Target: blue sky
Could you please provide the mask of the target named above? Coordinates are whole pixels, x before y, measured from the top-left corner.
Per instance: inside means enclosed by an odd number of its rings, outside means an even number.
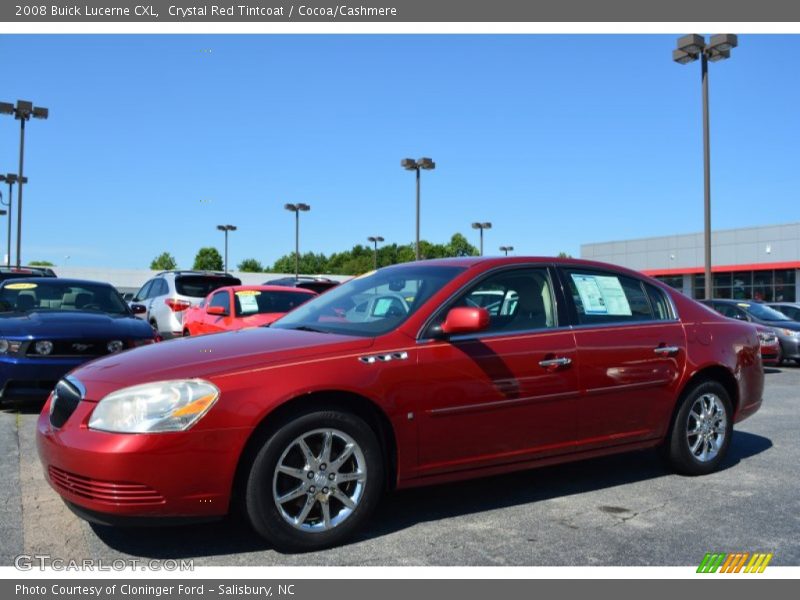
[[[680,66],[670,61],[675,35],[458,35],[0,36],[0,55],[23,67],[3,79],[0,100],[29,99],[50,109],[49,121],[32,121],[27,129],[24,210],[23,261],[42,259],[78,266],[147,267],[154,256],[167,249],[187,268],[201,245],[223,246],[216,224],[231,223],[240,227],[230,238],[230,264],[252,256],[267,264],[293,249],[293,216],[281,208],[285,202],[307,202],[313,208],[301,221],[301,250],[329,252],[349,247],[376,233],[398,244],[414,241],[414,180],[398,165],[402,157],[434,157],[438,169],[423,174],[422,237],[441,242],[458,230],[478,241],[470,222],[491,220],[495,227],[486,233],[487,254],[502,244],[515,245],[518,254],[579,253],[579,244],[702,230],[702,150],[699,64]],[[715,229],[800,220],[800,79],[797,75],[800,36],[742,36],[731,60],[711,65],[712,183]],[[0,117],[0,172],[17,172],[19,123]],[[0,247],[5,248],[5,223],[0,223]]]

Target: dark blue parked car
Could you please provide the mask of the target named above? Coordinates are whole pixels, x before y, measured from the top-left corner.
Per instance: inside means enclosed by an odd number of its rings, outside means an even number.
[[[147,322],[137,319],[132,311],[113,287],[107,283],[46,277],[8,279],[0,284],[0,402],[9,399],[44,399],[60,379],[75,367],[94,358],[158,341],[158,335]]]

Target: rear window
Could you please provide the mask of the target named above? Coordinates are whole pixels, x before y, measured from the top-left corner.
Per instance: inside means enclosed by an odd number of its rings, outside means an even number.
[[[251,290],[242,290],[235,292],[236,316],[247,316],[255,314],[276,313],[286,313],[316,296],[311,294],[291,291],[283,292]]]
[[[218,288],[228,286],[241,285],[241,281],[237,278],[233,277],[217,276],[195,275],[184,275],[176,277],[175,281],[176,289],[178,294],[190,297],[203,298]]]

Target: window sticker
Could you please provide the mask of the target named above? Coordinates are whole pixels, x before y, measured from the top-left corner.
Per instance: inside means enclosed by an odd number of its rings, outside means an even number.
[[[240,309],[242,314],[248,314],[257,313],[259,309],[257,299],[260,292],[255,291],[254,293],[245,293],[248,291],[241,291],[236,293],[237,298],[239,299]]]
[[[34,289],[38,287],[38,285],[34,283],[13,283],[5,285],[5,289],[16,290],[25,290]]]
[[[600,276],[580,274],[571,274],[583,306],[585,314],[590,315],[632,316],[632,312],[624,291],[618,278],[613,276]]]

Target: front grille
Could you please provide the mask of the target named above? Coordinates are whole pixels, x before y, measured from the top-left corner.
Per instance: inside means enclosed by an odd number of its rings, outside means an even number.
[[[81,392],[71,383],[67,379],[62,379],[57,383],[51,399],[50,414],[50,421],[53,426],[59,428],[63,426],[78,406],[81,400]]]
[[[51,465],[47,470],[51,482],[57,489],[97,502],[116,505],[149,505],[162,504],[166,501],[161,494],[147,485],[134,483],[101,481],[67,472]]]
[[[35,348],[35,341],[28,343],[26,351],[27,356],[40,358],[73,357],[85,357],[90,358],[108,355],[107,345],[111,340],[95,340],[52,340],[53,346],[52,351],[46,355],[38,354]],[[129,347],[126,342],[123,347]]]

